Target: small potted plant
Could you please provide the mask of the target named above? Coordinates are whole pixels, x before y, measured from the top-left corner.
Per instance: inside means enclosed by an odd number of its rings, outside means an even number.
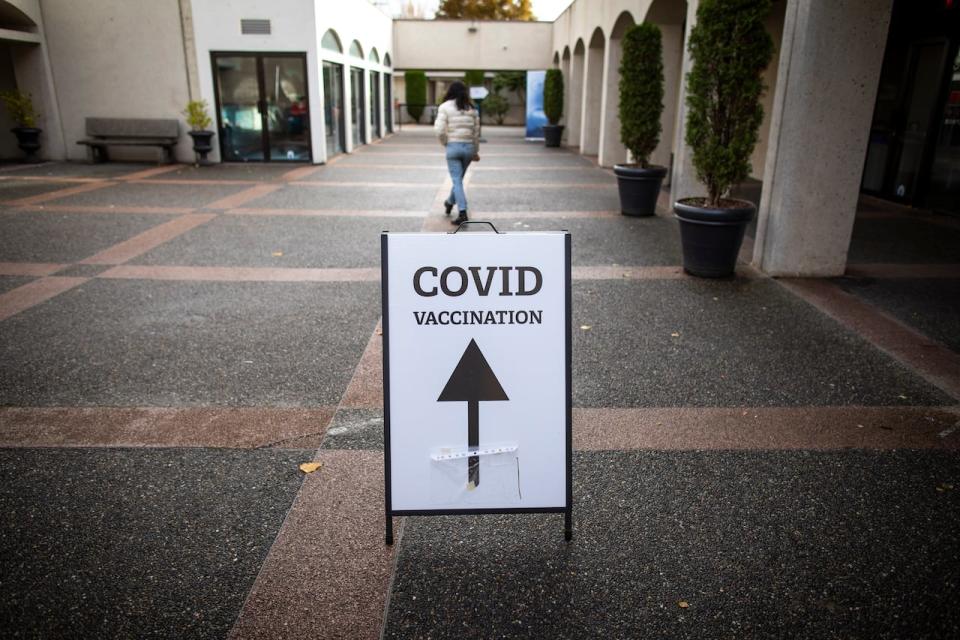
[[[26,154],[25,162],[40,162],[36,154],[41,147],[39,139],[42,129],[36,127],[37,115],[34,110],[31,95],[17,90],[12,90],[0,93],[0,98],[3,102],[11,118],[18,125],[10,130],[17,136],[19,148]]]
[[[563,108],[563,81],[562,72],[558,69],[548,69],[546,73],[544,85],[544,111],[549,123],[543,127],[546,147],[559,147],[564,126],[558,124],[562,116]]]
[[[198,165],[208,165],[207,155],[212,149],[212,139],[216,132],[207,129],[212,124],[212,120],[208,113],[206,101],[195,100],[189,102],[183,113],[190,128],[189,134],[193,140],[193,149],[198,158]]]
[[[619,98],[620,138],[632,157],[633,163],[618,164],[613,167],[617,178],[622,214],[632,216],[654,216],[661,185],[667,171],[665,167],[649,164],[649,157],[659,142],[664,90],[661,33],[658,27],[650,23],[643,23],[631,27],[624,36],[622,57],[620,65]]]
[[[764,89],[762,74],[772,57],[773,43],[763,24],[770,9],[770,0],[739,0],[734,8],[726,0],[701,0],[697,12],[697,21],[690,35],[689,50],[693,64],[687,79],[687,105],[686,142],[693,150],[692,161],[698,179],[706,186],[707,196],[682,198],[675,203],[674,210],[680,223],[684,270],[691,274],[703,277],[723,277],[733,274],[745,230],[757,211],[754,203],[724,197],[732,187],[749,176],[751,153],[757,141],[763,114],[760,98]]]

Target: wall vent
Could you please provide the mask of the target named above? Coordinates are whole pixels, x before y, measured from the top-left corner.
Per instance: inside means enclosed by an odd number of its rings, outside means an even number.
[[[269,19],[241,19],[241,33],[247,35],[267,35],[271,34],[271,24]]]

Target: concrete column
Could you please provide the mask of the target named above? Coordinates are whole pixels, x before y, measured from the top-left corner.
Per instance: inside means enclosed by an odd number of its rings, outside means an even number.
[[[828,3],[788,0],[768,148],[766,156],[753,263],[767,273],[777,276],[836,276],[844,273],[883,56],[892,4],[866,0],[848,0]]]
[[[682,54],[682,60],[680,76],[682,80],[677,100],[676,122],[673,145],[674,155],[670,186],[670,197],[672,202],[685,197],[693,197],[706,195],[705,187],[697,180],[695,170],[692,164],[692,150],[685,144],[686,115],[687,111],[686,99],[687,95],[686,77],[692,66],[692,61],[688,48],[684,47]],[[690,32],[696,21],[696,16],[699,0],[687,0],[686,30],[684,42],[689,42]]]
[[[664,108],[661,118],[661,136],[658,146],[651,155],[651,160],[653,164],[669,167],[675,143],[675,126],[677,118],[679,95],[682,79],[683,47],[683,30],[682,25],[658,25],[662,31],[664,87]]]
[[[568,49],[561,60],[561,70],[564,84],[563,107],[562,118],[561,122],[565,125],[562,136],[563,143],[567,144],[569,133],[569,128],[568,123],[570,119],[571,93],[571,62]]]
[[[583,95],[581,125],[580,152],[586,155],[597,155],[599,150],[602,110],[602,99],[604,56],[604,46],[600,35],[600,46],[591,46],[587,48],[583,86]]]
[[[581,133],[581,120],[583,96],[584,66],[584,53],[581,47],[579,54],[575,51],[572,58],[569,92],[570,97],[569,106],[570,110],[566,117],[567,127],[567,145],[578,147],[580,143]]]
[[[607,43],[603,68],[603,87],[601,112],[603,116],[600,129],[599,152],[599,157],[598,161],[601,166],[608,167],[627,161],[627,151],[620,139],[620,122],[618,110],[619,104],[619,68],[622,56],[622,38],[610,38]]]
[[[199,100],[201,96],[194,30],[191,0],[179,0],[179,6],[182,32],[185,66],[187,77],[188,96],[190,100]]]

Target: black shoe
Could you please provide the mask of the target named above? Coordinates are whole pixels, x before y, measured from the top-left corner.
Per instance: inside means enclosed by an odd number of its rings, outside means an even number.
[[[454,203],[452,203],[444,202],[445,213],[446,215],[450,215],[451,214]]]
[[[462,223],[468,221],[467,212],[465,211],[461,211],[456,219],[451,220],[451,223],[458,226]]]

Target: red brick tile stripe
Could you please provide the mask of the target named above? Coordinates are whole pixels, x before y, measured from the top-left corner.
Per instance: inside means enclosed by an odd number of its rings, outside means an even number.
[[[258,184],[249,188],[205,205],[204,208],[211,209],[231,209],[260,198],[282,188],[282,184]]]
[[[319,451],[312,458],[323,466],[307,477],[263,565],[255,583],[229,636],[231,640],[263,639],[273,640],[279,637],[311,637],[333,639],[374,639],[379,638],[384,617],[385,605],[399,540],[391,547],[385,546],[383,536],[383,454],[375,451]]]
[[[216,214],[189,214],[159,225],[125,241],[119,243],[86,259],[82,260],[80,264],[113,265],[122,264],[159,246],[196,227],[206,223],[215,218]]]
[[[7,276],[34,276],[38,277],[50,275],[64,268],[69,265],[64,264],[44,263],[22,263],[0,262],[0,275]]]
[[[809,279],[778,279],[782,285],[877,346],[956,399],[960,400],[960,356],[945,346],[909,327],[874,306],[855,297],[829,281]]]
[[[42,278],[6,292],[0,295],[0,322],[18,313],[52,298],[75,287],[87,282],[90,278],[74,277],[65,277],[52,276]]]
[[[372,334],[343,396],[340,403],[341,408],[383,408],[382,325],[378,322],[377,326]]]
[[[70,196],[102,189],[118,184],[115,182],[104,180],[103,181],[89,182],[32,196],[6,202],[6,204],[16,206],[26,206],[35,205]]]
[[[746,408],[574,408],[574,450],[782,450],[889,449],[912,448],[960,450],[960,407],[840,407]]]
[[[37,204],[33,205],[18,206],[14,211],[43,211],[74,214],[92,213],[97,214],[161,214],[182,215],[196,211],[191,207],[140,206],[116,205],[62,205]]]
[[[170,164],[137,171],[119,176],[118,180],[131,181],[144,179],[167,173],[181,169],[185,165],[175,164]]]
[[[317,448],[334,414],[334,407],[296,408],[265,407],[257,408],[0,408],[0,447],[200,447],[245,448],[274,446],[284,448]]]
[[[185,281],[218,281],[295,282],[355,282],[378,281],[380,276],[380,268],[295,268],[172,266],[122,265],[107,270],[97,277],[116,279],[170,280]]]
[[[847,266],[846,276],[886,279],[913,278],[922,279],[960,279],[960,264],[852,264]]]

